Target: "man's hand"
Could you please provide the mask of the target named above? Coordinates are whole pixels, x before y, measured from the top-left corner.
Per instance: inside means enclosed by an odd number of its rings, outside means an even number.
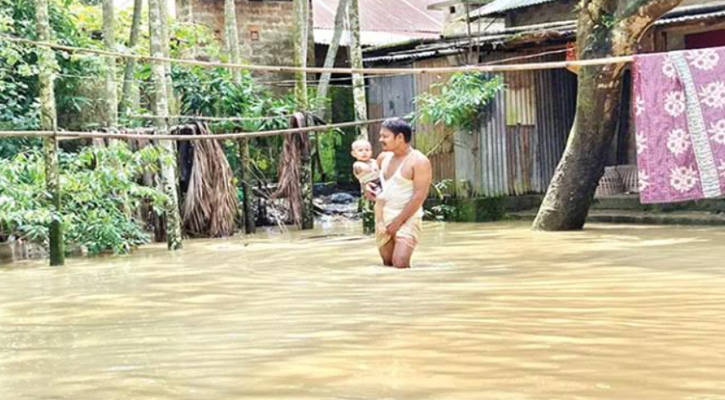
[[[386,229],[386,233],[391,236],[395,236],[397,232],[400,228],[402,226],[402,222],[398,219],[400,218],[396,218],[388,225],[387,225]]]
[[[375,186],[372,182],[369,182],[369,183],[365,185],[364,192],[364,194],[365,198],[369,200],[374,202],[376,201],[376,197]]]

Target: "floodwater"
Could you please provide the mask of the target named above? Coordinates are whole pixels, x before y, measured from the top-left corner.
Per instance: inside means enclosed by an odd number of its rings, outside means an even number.
[[[629,399],[725,400],[725,229],[593,225],[583,232],[554,234],[534,233],[523,223],[471,224],[433,224],[428,224],[412,270],[379,268],[373,239],[355,234],[357,226],[300,234],[186,242],[185,250],[172,254],[156,244],[128,256],[69,260],[67,267],[54,269],[41,262],[23,263],[0,269],[0,399]]]

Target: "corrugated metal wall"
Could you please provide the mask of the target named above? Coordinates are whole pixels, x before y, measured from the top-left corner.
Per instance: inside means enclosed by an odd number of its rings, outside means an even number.
[[[457,132],[436,149],[430,157],[434,168],[434,180],[453,179],[461,192],[485,196],[514,195],[545,192],[565,147],[568,134],[574,119],[576,98],[576,76],[568,70],[527,71],[504,74],[505,90],[497,94],[482,115],[478,129],[473,132]],[[370,79],[368,96],[370,118],[406,115],[413,109],[413,100],[416,94],[428,90],[433,83],[449,79],[446,77],[425,74],[414,78],[410,76],[378,77]],[[429,150],[450,132],[443,128],[419,124],[417,128],[416,146],[422,150]],[[414,67],[436,67],[449,65],[446,59],[435,59],[417,63]],[[562,56],[549,56],[524,60],[528,62],[560,60]],[[499,53],[484,58],[484,63],[505,57]],[[379,126],[371,129],[371,140],[377,141]],[[526,55],[506,53],[505,58]]]
[[[426,154],[430,152],[429,156],[433,169],[433,182],[439,182],[443,180],[449,180],[456,181],[456,169],[454,153],[454,142],[453,131],[443,125],[425,124],[417,122],[415,133],[415,147]],[[436,84],[448,81],[452,74],[420,74],[415,76],[416,88],[416,96],[424,93],[439,94],[441,89],[435,88]],[[447,67],[451,65],[446,58],[435,58],[416,62],[412,67],[419,68]]]
[[[545,192],[553,176],[555,170],[563,153],[569,133],[573,123],[576,110],[577,82],[576,76],[567,70],[561,69],[537,71],[536,78],[537,115],[536,135],[537,141],[535,157],[537,161],[535,165],[534,175],[535,179],[532,189],[536,192]],[[557,61],[549,59],[545,61]]]
[[[565,70],[542,70],[510,73],[504,73],[505,90],[496,97],[485,114],[480,127],[480,150],[474,155],[480,159],[480,165],[473,164],[468,168],[481,168],[480,173],[474,170],[463,174],[460,168],[466,168],[467,160],[472,157],[471,151],[459,152],[460,147],[456,146],[457,170],[459,179],[481,178],[479,182],[471,180],[471,186],[475,194],[488,196],[505,195],[516,195],[545,192],[565,147],[567,137],[574,118],[576,97],[576,76]],[[543,61],[554,61],[554,58],[527,59],[526,62]],[[483,62],[502,58],[501,54],[496,54]],[[525,54],[506,54],[507,58]],[[470,139],[466,146],[476,144]]]
[[[413,100],[416,92],[415,85],[415,81],[412,75],[399,76],[382,76],[372,77],[368,79],[367,99],[368,103],[368,118],[372,119],[376,119],[392,117],[403,117],[413,112],[414,108]],[[369,126],[369,139],[373,145],[374,154],[380,153],[380,146],[378,141],[380,124],[374,124]]]

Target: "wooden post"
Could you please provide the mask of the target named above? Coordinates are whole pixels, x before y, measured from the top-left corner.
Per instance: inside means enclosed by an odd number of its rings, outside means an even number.
[[[43,146],[45,159],[46,186],[50,199],[50,207],[52,216],[49,231],[50,266],[59,266],[64,265],[64,252],[63,235],[61,223],[61,201],[58,153],[58,143],[56,137],[45,137]],[[57,122],[56,107],[54,95],[54,81],[56,64],[54,52],[48,48],[38,48],[40,107],[41,126],[43,130],[57,130]],[[36,23],[39,41],[50,41],[50,29],[47,0],[36,0]]]
[[[310,9],[308,0],[294,0],[294,12],[295,16],[294,33],[294,42],[295,46],[294,57],[294,65],[300,67],[306,67],[308,54],[309,40],[309,21]],[[302,219],[300,229],[312,229],[314,226],[313,203],[313,195],[312,191],[313,187],[310,152],[308,146],[300,154],[301,167],[300,165],[300,183]],[[297,72],[295,75],[295,97],[298,110],[304,111],[308,109],[307,86],[307,77],[305,72]],[[307,135],[305,132],[300,135]],[[296,201],[291,198],[290,201]],[[285,140],[289,140],[286,136]]]
[[[168,140],[161,140],[160,144],[171,158],[162,160],[161,173],[163,189],[169,200],[166,206],[167,233],[167,245],[170,250],[181,249],[182,242],[181,220],[178,201],[177,186],[176,156],[175,143]],[[152,78],[154,85],[154,113],[159,117],[155,119],[157,134],[167,134],[168,130],[167,120],[168,112],[167,92],[165,75],[166,67],[163,62],[152,62]],[[166,22],[161,17],[159,0],[149,0],[149,17],[151,56],[156,57],[164,57],[162,38],[162,27]]]

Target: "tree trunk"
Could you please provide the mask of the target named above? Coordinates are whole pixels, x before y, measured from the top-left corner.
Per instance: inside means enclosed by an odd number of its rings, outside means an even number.
[[[326,68],[333,68],[335,64],[341,38],[344,31],[344,25],[346,10],[350,0],[340,0],[336,11],[334,25],[333,37],[327,51],[323,67]],[[329,89],[331,76],[330,72],[321,73],[317,91],[317,115],[320,119],[327,120],[327,116],[328,106],[327,97]]]
[[[236,16],[235,0],[224,0],[225,30],[225,39],[230,58],[230,62],[234,64],[239,64],[239,43],[238,28]],[[232,71],[235,83],[241,83],[241,70],[237,69],[233,69]]]
[[[348,17],[350,32],[350,40],[349,51],[351,67],[357,69],[363,68],[362,50],[360,40],[360,25],[358,0],[350,0],[348,6]],[[353,86],[353,91],[356,121],[362,121],[367,120],[366,93],[365,92],[365,80],[363,75],[359,74],[352,74]],[[367,126],[363,125],[359,127],[359,137],[368,139],[368,130]]]
[[[599,179],[603,175],[607,152],[615,132],[620,111],[619,105],[621,97],[623,64],[611,64],[602,66],[588,66],[580,68],[575,120],[564,152],[533,225],[534,229],[553,231],[582,229],[584,225]],[[617,0],[583,0],[577,29],[577,50],[580,60],[621,56],[634,53],[639,40],[648,28],[662,15],[679,4],[683,0],[664,0],[658,1],[640,0],[625,2]]]
[[[181,249],[182,242],[181,220],[178,201],[177,183],[176,158],[175,143],[164,139],[160,144],[170,157],[162,160],[161,171],[163,190],[169,199],[166,206],[167,236],[167,245],[170,250]],[[163,62],[152,62],[152,79],[154,83],[154,113],[158,116],[155,120],[157,134],[168,134],[168,129],[167,121],[168,111],[167,92],[165,74],[166,68]],[[149,0],[149,17],[151,57],[164,57],[164,46],[162,40],[162,27],[166,22],[161,17],[159,0]]]
[[[251,234],[256,232],[256,216],[254,210],[254,199],[250,161],[249,142],[247,139],[238,141],[240,164],[239,178],[242,185],[244,198],[242,206],[243,210],[243,223],[246,234]]]
[[[255,217],[252,206],[253,202],[253,192],[250,182],[251,176],[250,171],[249,148],[249,139],[241,139],[238,144],[240,161],[239,176],[239,180],[243,190],[244,195],[243,200],[243,222],[245,233],[250,234],[255,232]],[[237,64],[240,62],[239,49],[239,39],[236,15],[235,0],[225,0],[225,29],[226,43],[230,58],[231,63]],[[240,69],[232,69],[233,77],[236,84],[241,84],[242,77]]]
[[[159,8],[161,23],[161,40],[163,56],[169,58],[170,58],[170,37],[168,27],[168,0],[157,0],[159,3]],[[168,112],[173,115],[179,114],[179,106],[176,100],[171,73],[171,63],[164,63],[164,69],[166,82],[167,102]],[[172,124],[176,122],[173,120]]]
[[[134,83],[134,76],[135,60],[131,58],[126,60],[122,89],[122,97],[119,106],[122,113],[124,113],[133,108],[132,94],[136,85]],[[143,0],[134,0],[134,5],[131,30],[129,40],[129,48],[133,49],[138,45]]]
[[[106,117],[105,126],[108,128],[113,128],[117,126],[118,112],[116,78],[116,61],[115,57],[105,57],[106,66],[105,77],[105,94],[104,99],[105,103]],[[103,10],[103,31],[104,45],[107,51],[116,51],[115,34],[115,28],[113,0],[103,0],[102,8]]]
[[[52,218],[50,224],[49,233],[50,266],[59,266],[64,264],[64,256],[63,235],[61,223],[61,201],[58,153],[58,143],[56,137],[46,137],[43,145],[45,160],[46,188],[50,198],[50,206]],[[54,95],[54,79],[56,64],[53,51],[47,48],[38,48],[40,109],[41,129],[55,131],[57,127],[56,105]],[[38,39],[45,42],[49,42],[51,38],[47,2],[46,0],[36,0],[36,18]]]
[[[303,150],[300,156],[300,185],[301,199],[289,199],[290,202],[295,201],[301,202],[302,217],[300,229],[312,229],[314,226],[314,221],[312,195],[312,179],[311,160],[309,146],[302,146]],[[294,33],[294,43],[295,47],[294,58],[294,66],[306,67],[307,63],[309,42],[309,21],[310,9],[308,0],[294,0],[294,12],[295,16]],[[295,75],[295,97],[298,110],[304,111],[308,109],[307,85],[307,77],[305,72],[297,72]],[[285,141],[289,140],[289,136],[285,136]],[[307,133],[302,133],[301,135],[307,135]]]
[[[363,68],[362,50],[360,39],[360,31],[359,8],[358,0],[350,0],[347,13],[350,32],[349,56],[352,68]],[[360,121],[367,120],[367,108],[366,103],[365,80],[363,75],[359,74],[352,74],[355,117],[356,121]],[[363,233],[370,234],[375,232],[375,224],[373,208],[373,204],[362,196],[361,201],[361,206]],[[359,127],[358,138],[369,140],[368,126],[363,125]]]

